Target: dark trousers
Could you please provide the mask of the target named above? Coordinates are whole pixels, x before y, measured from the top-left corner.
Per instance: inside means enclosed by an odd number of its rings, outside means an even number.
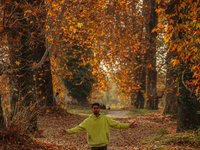
[[[91,147],[91,150],[107,150],[107,144],[106,146],[100,147]]]

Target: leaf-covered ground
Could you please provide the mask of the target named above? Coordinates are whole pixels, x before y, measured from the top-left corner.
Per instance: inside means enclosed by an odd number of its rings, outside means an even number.
[[[149,149],[140,143],[143,139],[150,138],[159,135],[159,129],[165,128],[168,133],[175,133],[176,127],[176,122],[174,119],[166,118],[161,117],[161,113],[155,113],[147,115],[139,115],[127,118],[113,118],[121,122],[126,123],[136,122],[138,125],[138,127],[133,129],[111,129],[111,142],[108,146],[108,150],[119,150],[140,149]],[[62,129],[66,129],[73,128],[89,116],[66,113],[58,113],[59,111],[54,112],[54,110],[50,110],[50,112],[45,112],[38,117],[38,125],[39,129],[43,130],[42,137],[35,140],[55,145],[60,145],[63,149],[82,150],[90,149],[87,143],[86,132],[84,131],[80,133],[68,136],[61,136],[57,133]],[[154,144],[152,142],[152,147]]]
[[[194,146],[196,142],[197,143],[194,149],[199,149],[198,142],[200,143],[200,138],[198,137],[194,139],[189,133],[187,138],[182,135],[175,135],[176,127],[176,119],[172,119],[171,117],[162,117],[160,113],[152,113],[152,114],[132,116],[133,117],[113,118],[119,121],[125,123],[129,123],[134,122],[138,124],[138,127],[133,129],[111,129],[111,141],[108,146],[108,150],[128,150],[132,149],[139,150],[146,149],[150,150],[169,149],[190,149],[188,142],[192,143]],[[44,108],[38,115],[38,127],[42,135],[31,141],[28,137],[23,134],[19,134],[21,135],[16,137],[17,133],[13,133],[13,138],[7,138],[10,140],[2,140],[0,136],[0,148],[7,149],[45,149],[52,150],[56,149],[71,150],[89,150],[90,148],[87,143],[86,132],[84,131],[80,133],[68,136],[60,136],[59,133],[62,129],[67,129],[72,128],[76,126],[89,116],[87,115],[81,115],[65,112],[59,108]],[[191,140],[187,141],[189,136]],[[21,143],[15,141],[19,141],[20,138]],[[168,135],[171,135],[170,139]],[[5,144],[1,144],[2,141]]]

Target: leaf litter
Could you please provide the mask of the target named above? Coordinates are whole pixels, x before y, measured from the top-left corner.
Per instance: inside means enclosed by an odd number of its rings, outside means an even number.
[[[73,135],[63,136],[58,133],[63,129],[69,129],[75,127],[88,117],[87,115],[81,115],[69,113],[58,107],[46,107],[39,111],[38,116],[38,127],[40,131],[40,136],[33,139],[28,138],[27,134],[22,134],[18,131],[12,132],[15,136],[11,136],[11,138],[3,139],[0,135],[0,143],[1,143],[3,140],[4,144],[0,144],[0,149],[2,146],[5,150],[10,148],[15,149],[45,149],[52,150],[56,149],[65,150],[90,150],[87,140],[86,131],[84,131]],[[177,123],[176,120],[169,117],[162,117],[160,113],[154,113],[150,114],[144,115],[139,115],[126,118],[112,118],[118,121],[124,123],[129,123],[134,122],[138,124],[138,127],[133,129],[114,129],[110,128],[111,140],[110,144],[108,146],[108,150],[132,150],[130,149],[139,150],[147,149],[150,150],[156,149],[156,141],[154,141],[147,146],[142,143],[143,140],[154,137],[159,135],[158,131],[162,128],[166,129],[167,133],[172,134],[176,133],[176,127]],[[164,145],[165,148],[161,149],[188,149],[184,147],[176,145]],[[17,142],[21,140],[21,143]]]

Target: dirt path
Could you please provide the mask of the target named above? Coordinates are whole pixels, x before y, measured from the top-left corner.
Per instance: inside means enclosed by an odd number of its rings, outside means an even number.
[[[116,111],[112,111],[112,110],[108,112],[107,116],[117,118],[125,117],[128,111],[126,110]]]
[[[168,133],[175,132],[176,127],[176,123],[174,120],[170,120],[162,119],[159,114],[155,113],[156,114],[135,116],[127,118],[123,118],[128,112],[124,110],[120,111],[111,111],[107,112],[109,116],[114,117],[118,121],[123,123],[127,123],[136,122],[138,125],[138,127],[134,129],[126,129],[128,130],[120,129],[110,129],[111,141],[107,148],[110,150],[131,150],[129,149],[140,150],[140,142],[145,138],[149,138],[158,135],[158,130],[165,127]],[[48,144],[60,146],[60,150],[90,150],[87,141],[86,131],[81,132],[73,135],[65,136],[60,136],[58,133],[63,129],[69,129],[74,127],[81,123],[85,119],[89,116],[66,113],[61,113],[56,111],[50,110],[47,114],[46,111],[38,116],[38,128],[43,131],[42,137],[36,139],[37,142],[43,142]]]

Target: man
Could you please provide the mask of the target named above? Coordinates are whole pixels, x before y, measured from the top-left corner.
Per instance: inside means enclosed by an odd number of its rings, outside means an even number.
[[[88,143],[91,147],[91,150],[107,150],[107,145],[109,144],[110,140],[110,132],[109,127],[115,128],[122,129],[134,128],[137,127],[137,124],[131,123],[132,124],[125,123],[121,123],[112,119],[109,117],[101,113],[99,113],[100,111],[100,105],[97,103],[93,103],[92,106],[93,115],[92,115],[86,119],[79,125],[74,128],[66,130],[62,130],[64,131],[60,132],[60,135],[69,135],[77,133],[82,131],[85,130],[87,131],[87,139]]]
[[[55,101],[58,105],[60,105],[60,96],[58,92],[54,95]]]

